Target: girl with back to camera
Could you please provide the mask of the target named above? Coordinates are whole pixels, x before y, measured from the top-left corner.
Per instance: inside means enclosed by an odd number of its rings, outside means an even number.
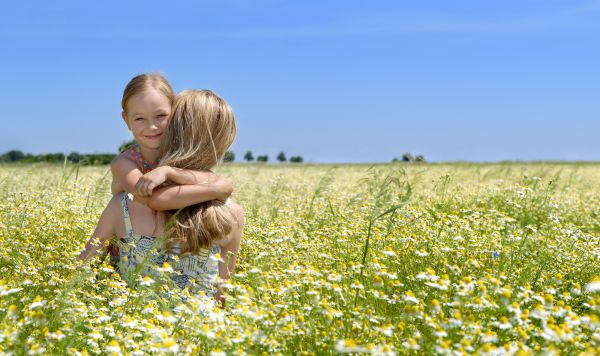
[[[88,261],[98,253],[99,245],[93,241],[99,238],[101,245],[116,238],[122,257],[119,263],[119,273],[127,280],[132,272],[149,255],[151,262],[160,265],[168,261],[175,272],[170,277],[179,289],[189,288],[192,292],[204,291],[215,296],[216,300],[224,305],[224,291],[214,284],[217,279],[226,280],[234,270],[243,228],[244,219],[241,207],[228,199],[224,202],[215,200],[189,206],[177,212],[172,211],[156,214],[142,202],[132,200],[130,194],[120,193],[113,197],[103,212],[94,233],[79,256],[81,260]],[[236,127],[232,110],[224,100],[208,90],[182,91],[175,103],[173,116],[165,132],[163,142],[160,147],[160,166],[168,166],[191,170],[208,170],[219,162],[235,137]],[[164,244],[156,254],[148,255],[159,234],[164,236]],[[161,174],[155,174],[147,180],[159,185],[167,179]],[[211,254],[221,254],[221,261],[211,258]],[[165,224],[169,218],[173,219],[173,224]],[[174,188],[184,189],[185,185]]]

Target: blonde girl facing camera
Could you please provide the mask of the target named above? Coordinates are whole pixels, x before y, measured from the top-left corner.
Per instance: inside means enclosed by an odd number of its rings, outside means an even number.
[[[182,289],[207,292],[215,296],[216,300],[224,304],[224,292],[215,281],[228,279],[235,266],[243,229],[244,217],[241,207],[228,199],[224,202],[217,200],[191,205],[181,210],[176,214],[174,210],[155,214],[148,206],[131,198],[128,193],[120,193],[113,197],[103,212],[94,233],[79,256],[81,260],[88,261],[96,255],[100,247],[115,239],[120,248],[122,257],[119,263],[119,272],[127,281],[133,272],[148,256],[151,262],[160,266],[165,262],[170,262],[174,271],[171,278],[176,286]],[[183,91],[177,98],[172,118],[165,131],[163,141],[159,148],[160,167],[167,166],[190,170],[207,170],[214,167],[221,159],[236,135],[236,126],[232,110],[226,102],[214,93],[206,90]],[[157,253],[150,252],[160,235],[164,238],[158,242],[163,242]],[[156,175],[148,180],[159,185],[163,183],[161,175]],[[219,262],[210,256],[216,253],[222,257]],[[173,219],[173,224],[166,224],[167,219]],[[100,245],[93,241],[99,239]],[[142,269],[144,275],[148,270]]]

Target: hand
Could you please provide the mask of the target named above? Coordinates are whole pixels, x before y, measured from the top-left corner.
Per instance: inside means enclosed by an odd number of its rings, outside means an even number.
[[[215,179],[212,183],[214,187],[216,195],[216,199],[223,201],[227,200],[233,192],[233,184],[232,180],[228,177],[223,176],[219,175],[214,175]]]
[[[166,166],[162,166],[156,168],[140,177],[138,181],[135,186],[135,190],[134,195],[139,197],[150,196],[152,195],[152,191],[166,181],[170,167]]]
[[[133,194],[133,200],[138,203],[148,206],[150,198],[150,197],[141,196],[139,195]]]

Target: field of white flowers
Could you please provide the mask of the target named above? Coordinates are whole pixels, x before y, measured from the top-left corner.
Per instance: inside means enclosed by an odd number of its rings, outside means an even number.
[[[188,354],[329,354],[349,352],[392,355],[411,354],[600,354],[600,164],[490,164],[342,166],[223,165],[219,172],[232,176],[237,187],[233,198],[245,208],[246,226],[235,276],[231,279],[230,296],[226,309],[212,308],[200,295],[183,305],[163,298],[159,281],[140,280],[137,288],[129,288],[107,265],[83,266],[76,259],[109,197],[110,176],[107,167],[0,166],[0,354]]]

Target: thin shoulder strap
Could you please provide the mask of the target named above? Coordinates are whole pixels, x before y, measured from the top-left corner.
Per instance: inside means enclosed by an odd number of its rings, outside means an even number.
[[[125,226],[126,234],[130,236],[133,232],[132,226],[129,213],[128,201],[130,198],[129,196],[130,194],[126,192],[123,192],[122,195],[121,203],[122,207]]]

